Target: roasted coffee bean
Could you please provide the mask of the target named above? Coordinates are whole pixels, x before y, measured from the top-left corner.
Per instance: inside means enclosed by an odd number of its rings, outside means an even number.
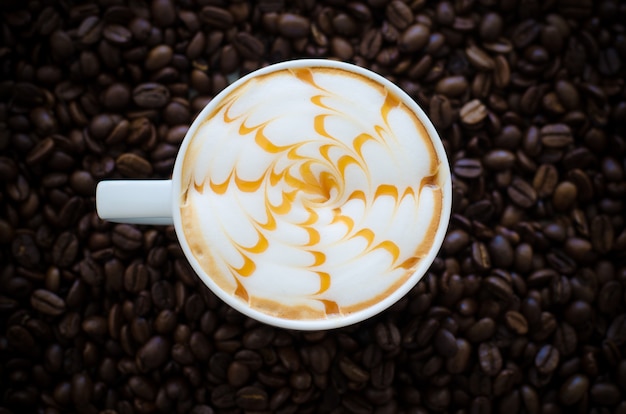
[[[488,113],[487,109],[479,99],[475,99],[465,104],[461,109],[459,114],[463,123],[468,126],[474,126],[480,123],[487,117]]]
[[[12,181],[17,178],[18,172],[19,171],[15,163],[12,159],[2,156],[4,157],[0,157],[0,177],[3,181],[8,182]]]
[[[174,290],[170,282],[163,280],[159,280],[152,284],[151,289],[151,296],[154,304],[157,309],[173,309],[175,305],[175,295]]]
[[[491,265],[491,258],[488,250],[484,243],[480,242],[473,242],[471,252],[471,257],[474,263],[481,271],[485,271],[490,269]]]
[[[385,15],[389,22],[395,27],[400,30],[407,28],[413,20],[414,16],[412,11],[409,6],[405,3],[398,0],[394,0],[389,3],[385,9]]]
[[[136,363],[139,369],[146,372],[158,368],[167,361],[170,351],[170,342],[167,338],[160,336],[155,336],[146,342],[137,352],[136,359]]]
[[[508,311],[505,315],[505,321],[507,326],[513,331],[521,335],[525,335],[528,331],[528,323],[525,317],[520,313],[516,311]]]
[[[453,255],[460,251],[464,248],[469,245],[470,239],[468,233],[462,230],[452,230],[447,234],[445,239],[443,243],[443,249],[449,254]]]
[[[454,357],[458,351],[456,339],[452,333],[445,329],[441,329],[434,335],[434,342],[436,346],[436,350],[444,357]]]
[[[471,346],[468,341],[462,338],[456,339],[457,353],[452,357],[448,359],[446,363],[446,370],[452,374],[457,374],[461,373],[465,371],[469,363],[472,351]]]
[[[52,248],[52,259],[55,264],[60,267],[67,267],[73,263],[77,255],[79,247],[79,242],[76,236],[69,232],[64,232],[59,235]]]
[[[170,0],[153,0],[151,3],[151,11],[155,21],[155,25],[160,27],[164,27],[172,25],[175,21],[176,17],[176,11],[174,6],[174,2]]]
[[[384,390],[389,389],[394,380],[395,376],[395,365],[391,360],[375,365],[372,369],[370,380],[373,387],[377,389]]]
[[[482,160],[483,165],[492,170],[504,170],[510,168],[514,165],[515,161],[515,155],[511,151],[505,150],[492,150],[485,154]]]
[[[268,345],[274,339],[275,331],[272,327],[266,326],[260,326],[256,328],[245,333],[243,337],[243,343],[247,348],[252,349],[259,349],[264,347]]]
[[[542,144],[548,148],[562,148],[567,146],[573,143],[573,138],[571,134],[570,128],[566,125],[562,124],[550,124],[552,125],[547,125],[541,128],[540,132]]]
[[[493,389],[494,395],[499,396],[504,395],[510,393],[516,381],[516,374],[513,370],[509,369],[503,369],[497,376],[493,382]],[[505,404],[505,402],[501,402],[501,406]]]
[[[572,405],[584,398],[589,388],[589,379],[585,376],[581,374],[575,374],[566,379],[559,391],[559,400],[565,405]]]
[[[343,60],[350,60],[354,54],[354,50],[351,44],[343,38],[339,37],[332,37],[330,44],[331,51],[337,56]],[[389,49],[387,49],[380,52],[378,56],[383,56],[378,60],[388,65],[395,58],[390,56]]]
[[[381,324],[376,325],[375,329],[375,333],[376,341],[379,347],[383,350],[387,351],[391,351],[397,349],[400,345],[401,337],[400,332],[396,326],[391,323]]]
[[[51,137],[47,137],[37,143],[29,152],[26,158],[26,162],[29,164],[37,164],[46,160],[52,153],[55,147],[54,141]]]
[[[599,215],[594,217],[591,223],[590,235],[591,237],[591,243],[594,249],[595,250],[600,253],[607,253],[612,249],[614,241],[614,230],[609,217],[605,215]]]
[[[475,67],[479,70],[486,71],[491,71],[494,67],[494,62],[492,58],[484,51],[475,45],[471,45],[465,49],[465,53],[469,62]]]
[[[235,400],[235,404],[240,408],[246,410],[255,410],[257,411],[266,409],[268,404],[268,395],[264,390],[257,387],[251,386],[247,386],[249,387],[244,387],[237,391],[234,398]]]
[[[38,289],[33,292],[31,296],[31,304],[35,310],[47,315],[56,316],[60,315],[65,312],[66,306],[64,300],[52,292],[42,289]]]
[[[381,49],[383,39],[380,31],[375,29],[369,29],[364,35],[361,41],[360,40],[359,52],[362,56],[368,59],[372,59],[376,57]]]
[[[532,184],[533,187],[537,193],[537,196],[542,198],[547,197],[553,194],[555,188],[558,183],[558,171],[553,165],[549,164],[540,165],[535,174]]]
[[[130,30],[123,26],[118,24],[109,24],[104,27],[102,34],[104,38],[114,44],[123,45],[128,44],[132,38],[132,34]]]
[[[483,171],[482,165],[480,160],[474,159],[461,159],[454,163],[453,168],[454,173],[460,177],[467,178],[476,178],[482,175]]]
[[[352,393],[346,395],[342,400],[342,405],[348,412],[359,413],[363,413],[372,412],[373,408],[370,403],[363,398],[356,394]]]
[[[239,32],[233,40],[233,44],[236,49],[241,56],[246,59],[255,60],[259,60],[263,56],[264,52],[264,44],[259,40],[255,37],[245,32]]]
[[[455,14],[455,10],[452,4],[448,1],[444,1],[437,4],[435,11],[435,18],[438,23],[442,25],[449,26],[454,22]]]
[[[97,262],[91,257],[87,257],[80,262],[78,266],[78,269],[82,280],[89,285],[93,286],[97,286],[101,284],[104,278],[103,270]]]
[[[540,348],[535,358],[535,365],[539,373],[544,374],[551,374],[557,367],[559,363],[559,352],[556,348],[551,345],[545,345]]]
[[[503,21],[501,16],[496,13],[486,13],[482,18],[479,29],[480,36],[486,41],[495,41],[499,38],[501,33],[503,29]]]
[[[169,102],[170,98],[170,94],[169,89],[162,85],[157,83],[145,83],[139,85],[133,89],[132,94],[133,100],[139,107],[149,109],[161,108]]]
[[[107,331],[107,322],[104,317],[98,316],[90,316],[82,321],[81,328],[82,326],[82,330],[90,336],[97,339],[103,339]]]
[[[11,247],[13,258],[21,265],[27,268],[33,268],[38,266],[41,258],[41,253],[33,238],[32,234],[25,232],[18,232],[15,236],[12,242]]]
[[[128,378],[128,385],[132,393],[137,397],[141,398],[145,400],[151,401],[155,399],[157,391],[155,385],[145,377],[136,375]]]
[[[411,53],[420,50],[426,46],[429,40],[430,33],[430,29],[424,25],[419,23],[410,26],[402,32],[398,41],[398,47],[402,52]]]
[[[497,375],[500,371],[503,363],[501,354],[499,348],[495,344],[491,343],[482,343],[479,347],[478,353],[480,366],[481,369],[486,375],[493,376]]]
[[[591,387],[590,392],[591,399],[595,402],[603,405],[607,405],[612,406],[618,403],[620,398],[620,391],[618,387],[614,384],[610,383],[596,383]]]
[[[247,383],[251,377],[251,373],[250,369],[247,365],[239,361],[235,361],[230,364],[228,368],[227,377],[228,383],[235,387],[239,387]]]
[[[430,101],[430,107],[429,114],[431,119],[433,123],[437,128],[442,130],[448,128],[452,124],[453,120],[453,113],[451,104],[449,100],[445,96],[441,95],[434,95]]]
[[[93,177],[87,171],[77,170],[70,175],[69,179],[69,183],[73,190],[77,193],[83,196],[92,196],[95,192],[95,188],[96,186]]]
[[[603,285],[598,295],[598,307],[600,311],[610,314],[614,314],[617,310],[623,293],[623,289],[619,283],[615,281],[609,281]]]
[[[212,6],[205,6],[200,10],[199,17],[201,21],[209,25],[218,29],[229,29],[234,23],[234,19],[232,14],[227,10],[223,8]]]
[[[621,60],[619,55],[614,48],[609,47],[604,50],[600,52],[598,64],[598,69],[601,74],[607,76],[611,76],[616,75],[619,71],[621,67]]]
[[[484,222],[489,220],[492,216],[494,212],[494,206],[490,201],[486,200],[482,200],[471,204],[465,209],[465,215],[470,219],[475,220],[479,222]]]
[[[142,233],[137,229],[131,225],[123,224],[119,224],[114,227],[112,235],[112,243],[121,249],[126,250],[135,250],[141,247],[143,243],[142,237]]]
[[[514,254],[512,246],[506,238],[499,235],[493,237],[488,246],[492,265],[496,267],[509,268],[512,264],[514,260]]]
[[[501,278],[497,276],[490,276],[485,279],[483,283],[488,290],[493,294],[498,297],[506,300],[512,296],[513,292],[511,285]]]
[[[157,45],[148,52],[144,65],[145,68],[150,71],[156,71],[165,67],[171,62],[173,55],[173,51],[171,47],[167,45]],[[146,95],[146,91],[138,92],[133,91],[133,95],[136,103],[140,106],[147,107],[153,107],[151,106],[145,106],[137,100],[137,95]],[[157,85],[151,86],[144,88],[149,91],[151,87],[153,88]],[[158,108],[163,105],[157,105]],[[139,98],[144,100],[145,98]],[[156,98],[152,98],[153,101]]]
[[[496,327],[494,320],[490,318],[484,318],[477,321],[471,326],[468,329],[465,333],[466,338],[471,342],[476,343],[487,341],[489,339],[494,335]]]
[[[71,383],[71,390],[72,400],[76,406],[81,406],[85,405],[89,403],[93,395],[93,382],[89,376],[85,373],[78,373],[73,375]]]
[[[569,209],[575,201],[577,196],[577,188],[572,182],[568,181],[562,181],[556,187],[552,197],[552,203],[556,210],[563,211]]]
[[[309,20],[305,17],[294,14],[288,13],[284,13],[279,16],[277,23],[280,34],[288,38],[301,38],[305,36],[309,33],[310,28],[310,24]]]
[[[130,292],[137,293],[145,289],[148,283],[149,274],[147,268],[141,263],[135,262],[130,265],[124,272],[124,286],[126,290]]]
[[[614,318],[607,331],[607,338],[613,341],[616,345],[620,346],[626,343],[626,331],[624,330],[626,327],[626,314],[620,314]]]
[[[28,182],[24,176],[19,175],[16,180],[11,183],[7,184],[7,192],[11,199],[18,202],[22,202],[26,201],[30,194],[30,190]]]
[[[523,208],[530,208],[536,203],[537,199],[537,194],[534,188],[529,184],[525,181],[520,179],[514,179],[511,184],[507,189],[507,193],[513,202],[517,205]]]
[[[469,85],[466,78],[462,76],[451,76],[449,77],[445,77],[438,81],[435,87],[435,92],[444,95],[448,97],[457,97],[461,95],[466,92]]]

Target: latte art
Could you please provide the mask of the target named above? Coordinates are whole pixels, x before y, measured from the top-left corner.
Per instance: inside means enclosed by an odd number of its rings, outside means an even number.
[[[261,312],[287,319],[320,319],[357,312],[383,300],[407,280],[430,250],[442,216],[442,187],[439,158],[423,124],[400,99],[369,78],[339,69],[338,68],[286,69],[252,78],[227,95],[196,131],[184,155],[181,179],[180,209],[183,232],[196,261],[218,286]]]

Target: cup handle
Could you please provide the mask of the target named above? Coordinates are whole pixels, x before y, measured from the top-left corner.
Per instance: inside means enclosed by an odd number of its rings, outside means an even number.
[[[98,216],[102,219],[120,223],[154,225],[173,225],[172,207],[172,180],[108,180],[99,182],[96,189],[96,208]]]

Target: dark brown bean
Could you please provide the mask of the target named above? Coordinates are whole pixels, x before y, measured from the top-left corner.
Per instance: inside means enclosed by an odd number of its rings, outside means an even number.
[[[419,23],[410,26],[402,32],[398,41],[398,47],[402,52],[409,53],[420,50],[426,46],[429,40],[430,33],[430,29],[424,25]]]
[[[483,171],[482,165],[479,159],[460,159],[454,163],[453,168],[454,173],[460,177],[467,178],[476,178],[482,175]]]
[[[405,3],[399,0],[392,0],[385,9],[385,15],[388,20],[392,25],[398,29],[402,30],[409,26],[413,19],[414,18],[413,13],[409,6]]]
[[[160,27],[164,27],[172,25],[176,19],[176,14],[174,2],[170,0],[153,0],[151,3],[151,8],[152,16],[154,16],[155,24]]]
[[[67,267],[73,264],[78,253],[79,247],[79,242],[76,236],[69,232],[64,232],[59,235],[52,248],[52,259],[55,264],[60,267]]]
[[[558,171],[553,165],[549,164],[540,165],[535,174],[532,184],[537,193],[537,196],[543,198],[552,195],[558,183]]]
[[[369,29],[364,35],[360,43],[359,48],[359,53],[364,57],[368,59],[372,59],[377,56],[381,48],[383,39],[380,31],[375,29]]]
[[[516,311],[508,311],[505,315],[505,321],[507,326],[513,331],[520,335],[525,335],[528,331],[528,323],[525,317],[520,313]]]
[[[545,147],[550,148],[562,148],[567,146],[573,143],[573,139],[570,128],[566,125],[562,124],[551,124],[545,126],[541,128],[540,133],[542,143]]]
[[[233,44],[236,49],[241,56],[246,59],[254,60],[258,60],[264,55],[265,49],[264,44],[260,40],[253,36],[245,32],[239,32],[233,40]]]
[[[580,374],[576,374],[569,377],[563,384],[560,389],[559,394],[559,398],[561,402],[565,405],[572,405],[574,404],[584,397],[589,388],[589,381],[587,377]]]
[[[482,18],[479,29],[480,36],[486,41],[495,41],[499,38],[501,33],[503,29],[503,22],[502,18],[499,14],[495,13],[486,13]]]
[[[569,209],[575,201],[577,196],[577,188],[572,182],[568,181],[562,181],[556,187],[552,197],[552,202],[556,210],[563,211]]]
[[[305,36],[309,33],[310,28],[310,24],[309,20],[305,17],[290,13],[284,13],[279,16],[277,24],[278,24],[278,29],[281,34],[282,35],[288,38],[301,38]]]
[[[491,71],[494,67],[494,62],[492,58],[484,51],[476,45],[470,45],[465,49],[465,53],[469,62],[475,67],[479,70],[486,71]]]
[[[64,300],[52,292],[41,289],[36,289],[31,296],[31,304],[35,310],[47,315],[56,316],[60,315],[65,312],[66,306]]]
[[[151,164],[144,158],[132,153],[123,153],[115,161],[116,167],[125,177],[134,178],[145,178],[150,176],[153,170]]]
[[[479,347],[478,352],[480,367],[481,369],[486,375],[493,376],[497,375],[500,371],[502,367],[502,357],[499,348],[495,344],[491,343],[482,343]]]
[[[510,186],[507,188],[507,192],[512,201],[519,206],[523,208],[529,208],[535,204],[537,200],[537,194],[534,188],[529,184],[525,181],[521,179],[514,179]]]
[[[152,48],[148,53],[144,65],[145,68],[150,71],[155,71],[163,68],[168,65],[171,61],[173,56],[173,51],[171,47],[167,45],[159,45]],[[144,105],[140,103],[142,98],[140,97],[140,102],[137,101],[137,97],[135,97],[135,102],[140,106]],[[146,91],[141,93],[146,94]],[[139,95],[136,92],[135,95]],[[151,107],[150,105],[145,107]]]
[[[486,341],[492,337],[495,333],[496,327],[494,320],[490,318],[482,318],[472,325],[465,333],[466,337],[469,341],[474,343],[478,343]]]
[[[214,6],[205,6],[200,10],[199,17],[201,21],[209,25],[218,29],[229,29],[234,23],[234,19],[232,14],[226,9]]]
[[[160,108],[164,106],[169,102],[170,96],[169,89],[162,85],[157,83],[143,83],[134,88],[132,92],[133,100],[139,107],[149,109]]]
[[[474,126],[480,123],[487,117],[488,113],[486,106],[478,99],[475,99],[465,104],[461,109],[459,114],[462,122],[466,125],[470,126]]]
[[[146,342],[137,352],[136,361],[138,368],[144,371],[149,371],[157,368],[166,362],[170,352],[170,343],[167,338],[160,336],[155,336]]]
[[[559,352],[556,348],[551,345],[545,345],[540,348],[535,358],[535,365],[539,373],[544,374],[551,374],[557,367],[559,363]]]
[[[435,87],[435,91],[439,93],[448,97],[456,97],[466,92],[468,87],[468,83],[466,78],[462,76],[451,76],[449,77],[445,77],[438,81]]]

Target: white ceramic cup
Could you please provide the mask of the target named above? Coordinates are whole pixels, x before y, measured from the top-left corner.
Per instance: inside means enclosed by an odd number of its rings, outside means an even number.
[[[176,159],[171,180],[107,180],[99,183],[96,192],[96,206],[98,215],[103,219],[115,222],[148,225],[173,225],[186,257],[199,277],[216,295],[233,308],[250,317],[265,323],[283,328],[299,330],[317,330],[338,328],[362,321],[382,312],[407,294],[425,274],[435,258],[445,236],[451,211],[451,183],[450,170],[445,151],[439,135],[425,113],[407,94],[394,84],[376,73],[354,65],[336,61],[315,59],[305,59],[283,62],[265,67],[240,78],[215,97],[200,113],[190,127],[182,143]],[[392,293],[373,305],[356,312],[324,319],[286,319],[270,315],[253,308],[232,294],[222,290],[202,268],[191,251],[182,228],[179,196],[181,189],[181,173],[187,147],[202,121],[213,112],[223,99],[239,86],[253,77],[285,69],[299,69],[309,67],[321,67],[334,68],[352,72],[377,82],[401,100],[421,121],[431,139],[440,162],[441,192],[443,196],[441,218],[431,247],[427,255],[422,258],[414,273]]]

